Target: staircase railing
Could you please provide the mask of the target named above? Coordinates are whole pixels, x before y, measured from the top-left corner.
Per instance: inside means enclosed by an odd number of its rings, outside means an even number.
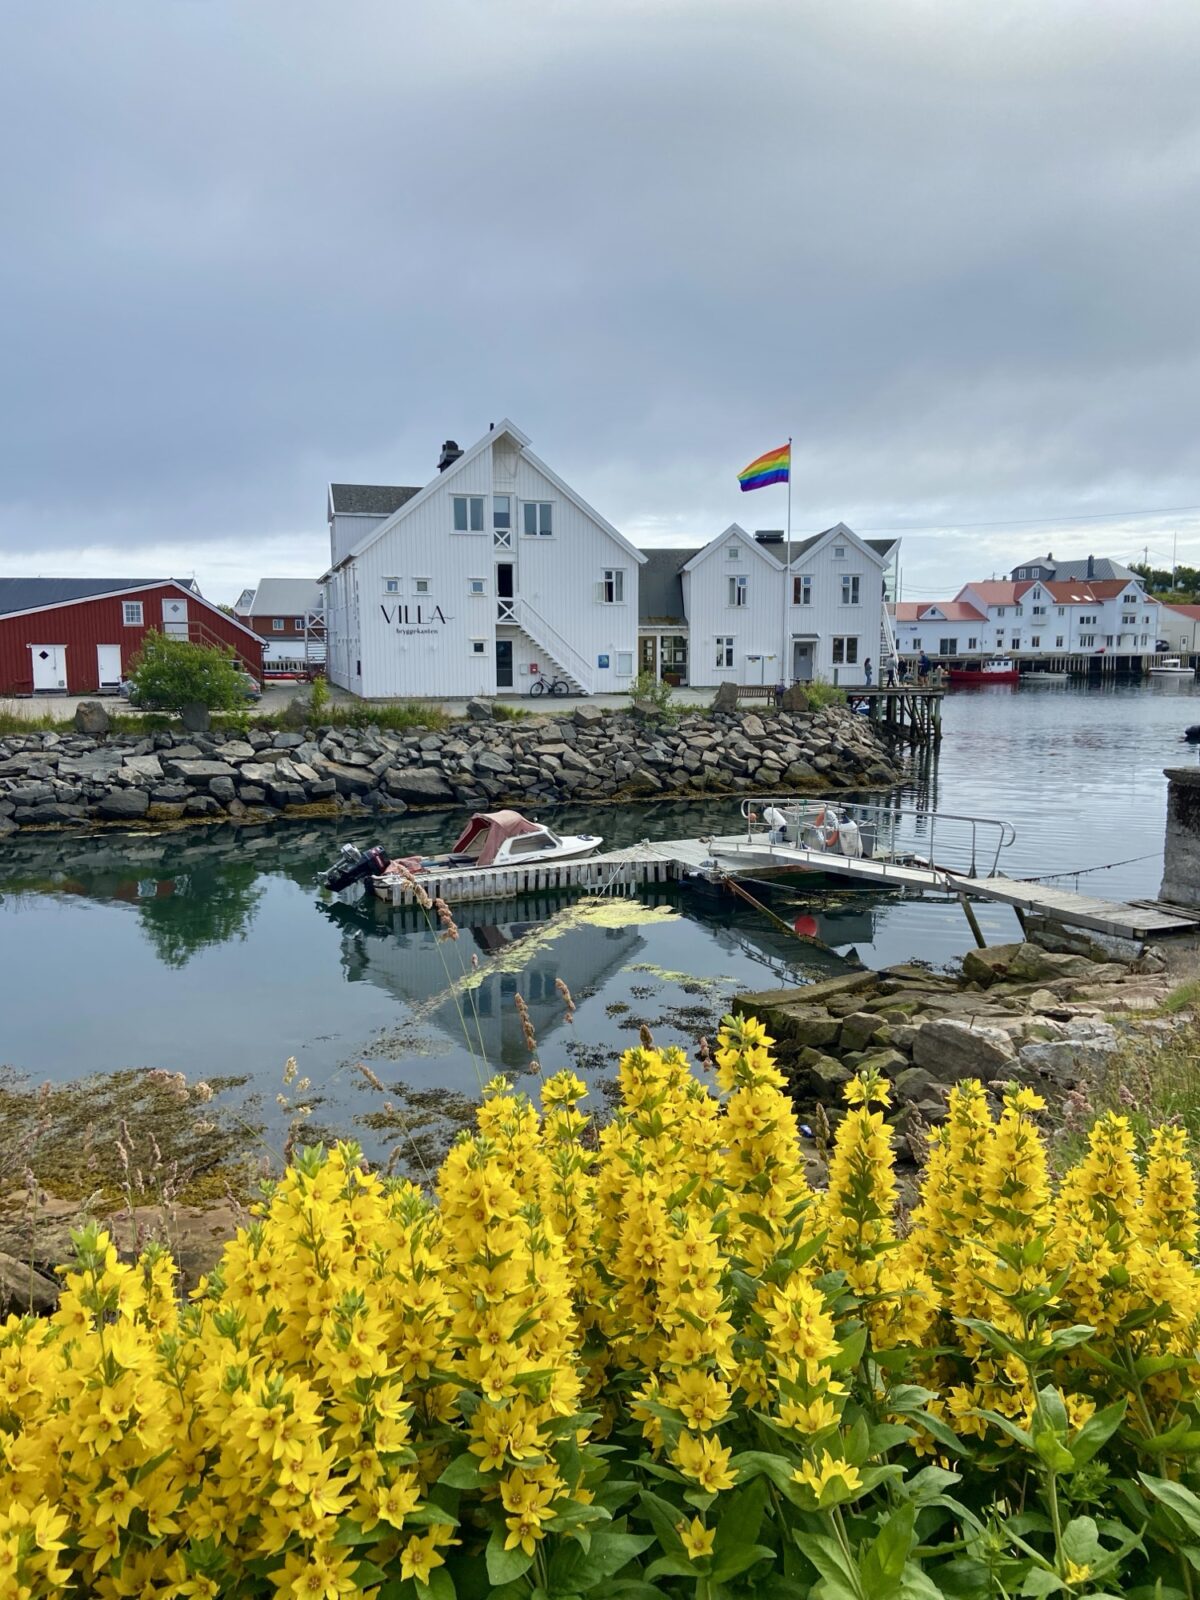
[[[577,682],[584,693],[594,693],[594,681],[590,665],[546,619],[526,599],[518,598],[516,602],[516,621],[534,641],[548,651],[558,666]]]
[[[890,614],[885,602],[882,607],[882,625],[881,676],[884,669],[882,664],[889,659],[898,660],[899,656],[896,638]]]
[[[229,641],[222,638],[200,621],[191,617],[187,623],[187,637],[190,642],[207,646],[214,646],[224,651],[233,650],[235,657],[244,669],[257,678],[261,675],[261,661],[252,659],[239,645],[231,646]]]

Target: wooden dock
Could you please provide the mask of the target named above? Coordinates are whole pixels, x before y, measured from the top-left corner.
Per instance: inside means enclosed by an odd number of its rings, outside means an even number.
[[[846,691],[851,704],[866,700],[869,707],[870,722],[879,732],[917,744],[937,744],[942,738],[941,709],[945,691],[944,687],[922,687],[906,684],[892,688],[876,686],[868,688],[851,688]]]
[[[417,881],[429,898],[442,898],[450,905],[551,892],[609,894],[632,893],[644,886],[673,884],[697,875],[709,881],[811,871],[871,889],[950,893],[964,901],[979,900],[1003,903],[1069,925],[1136,941],[1193,931],[1200,926],[1200,916],[1150,902],[1116,902],[1034,882],[1022,882],[1001,875],[976,879],[934,866],[857,857],[789,845],[771,845],[762,834],[751,839],[740,834],[641,843],[576,861],[424,875]],[[383,876],[372,880],[376,895],[394,907],[416,903],[414,884],[402,877]]]

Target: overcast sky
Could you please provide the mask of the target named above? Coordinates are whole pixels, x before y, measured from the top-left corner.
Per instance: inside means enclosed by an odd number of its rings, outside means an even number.
[[[1041,550],[1127,557],[1136,549],[1199,562],[1200,8],[1193,0],[991,0],[818,0],[337,0],[0,0],[0,215],[0,572],[197,576],[206,594],[228,600],[259,576],[322,570],[327,480],[424,483],[446,436],[467,445],[505,414],[531,435],[534,449],[627,535],[641,543],[702,542],[736,518],[749,528],[783,525],[783,489],[739,496],[735,474],[755,455],[795,435],[794,529],[905,530],[904,593],[933,596]]]

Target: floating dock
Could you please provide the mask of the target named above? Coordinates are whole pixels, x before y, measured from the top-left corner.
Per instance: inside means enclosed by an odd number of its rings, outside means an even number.
[[[442,898],[450,905],[555,891],[604,894],[631,893],[644,886],[675,883],[699,876],[711,882],[772,874],[816,872],[867,888],[956,894],[966,907],[971,900],[998,902],[1068,925],[1138,941],[1194,931],[1200,924],[1200,916],[1153,902],[1118,902],[1003,876],[973,877],[931,865],[841,855],[836,852],[773,844],[742,834],[641,843],[574,861],[421,876],[417,881],[429,898]],[[414,905],[418,894],[412,881],[402,877],[384,876],[372,880],[376,895],[394,906]]]

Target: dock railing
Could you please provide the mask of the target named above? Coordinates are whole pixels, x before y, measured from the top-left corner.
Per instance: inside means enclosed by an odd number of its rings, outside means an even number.
[[[1015,842],[1016,830],[1008,821],[883,802],[855,802],[840,796],[753,797],[742,802],[741,813],[746,822],[748,843],[771,831],[764,819],[766,809],[814,814],[828,806],[857,825],[863,838],[864,852],[874,859],[926,864],[964,878],[997,877],[1002,853]]]

